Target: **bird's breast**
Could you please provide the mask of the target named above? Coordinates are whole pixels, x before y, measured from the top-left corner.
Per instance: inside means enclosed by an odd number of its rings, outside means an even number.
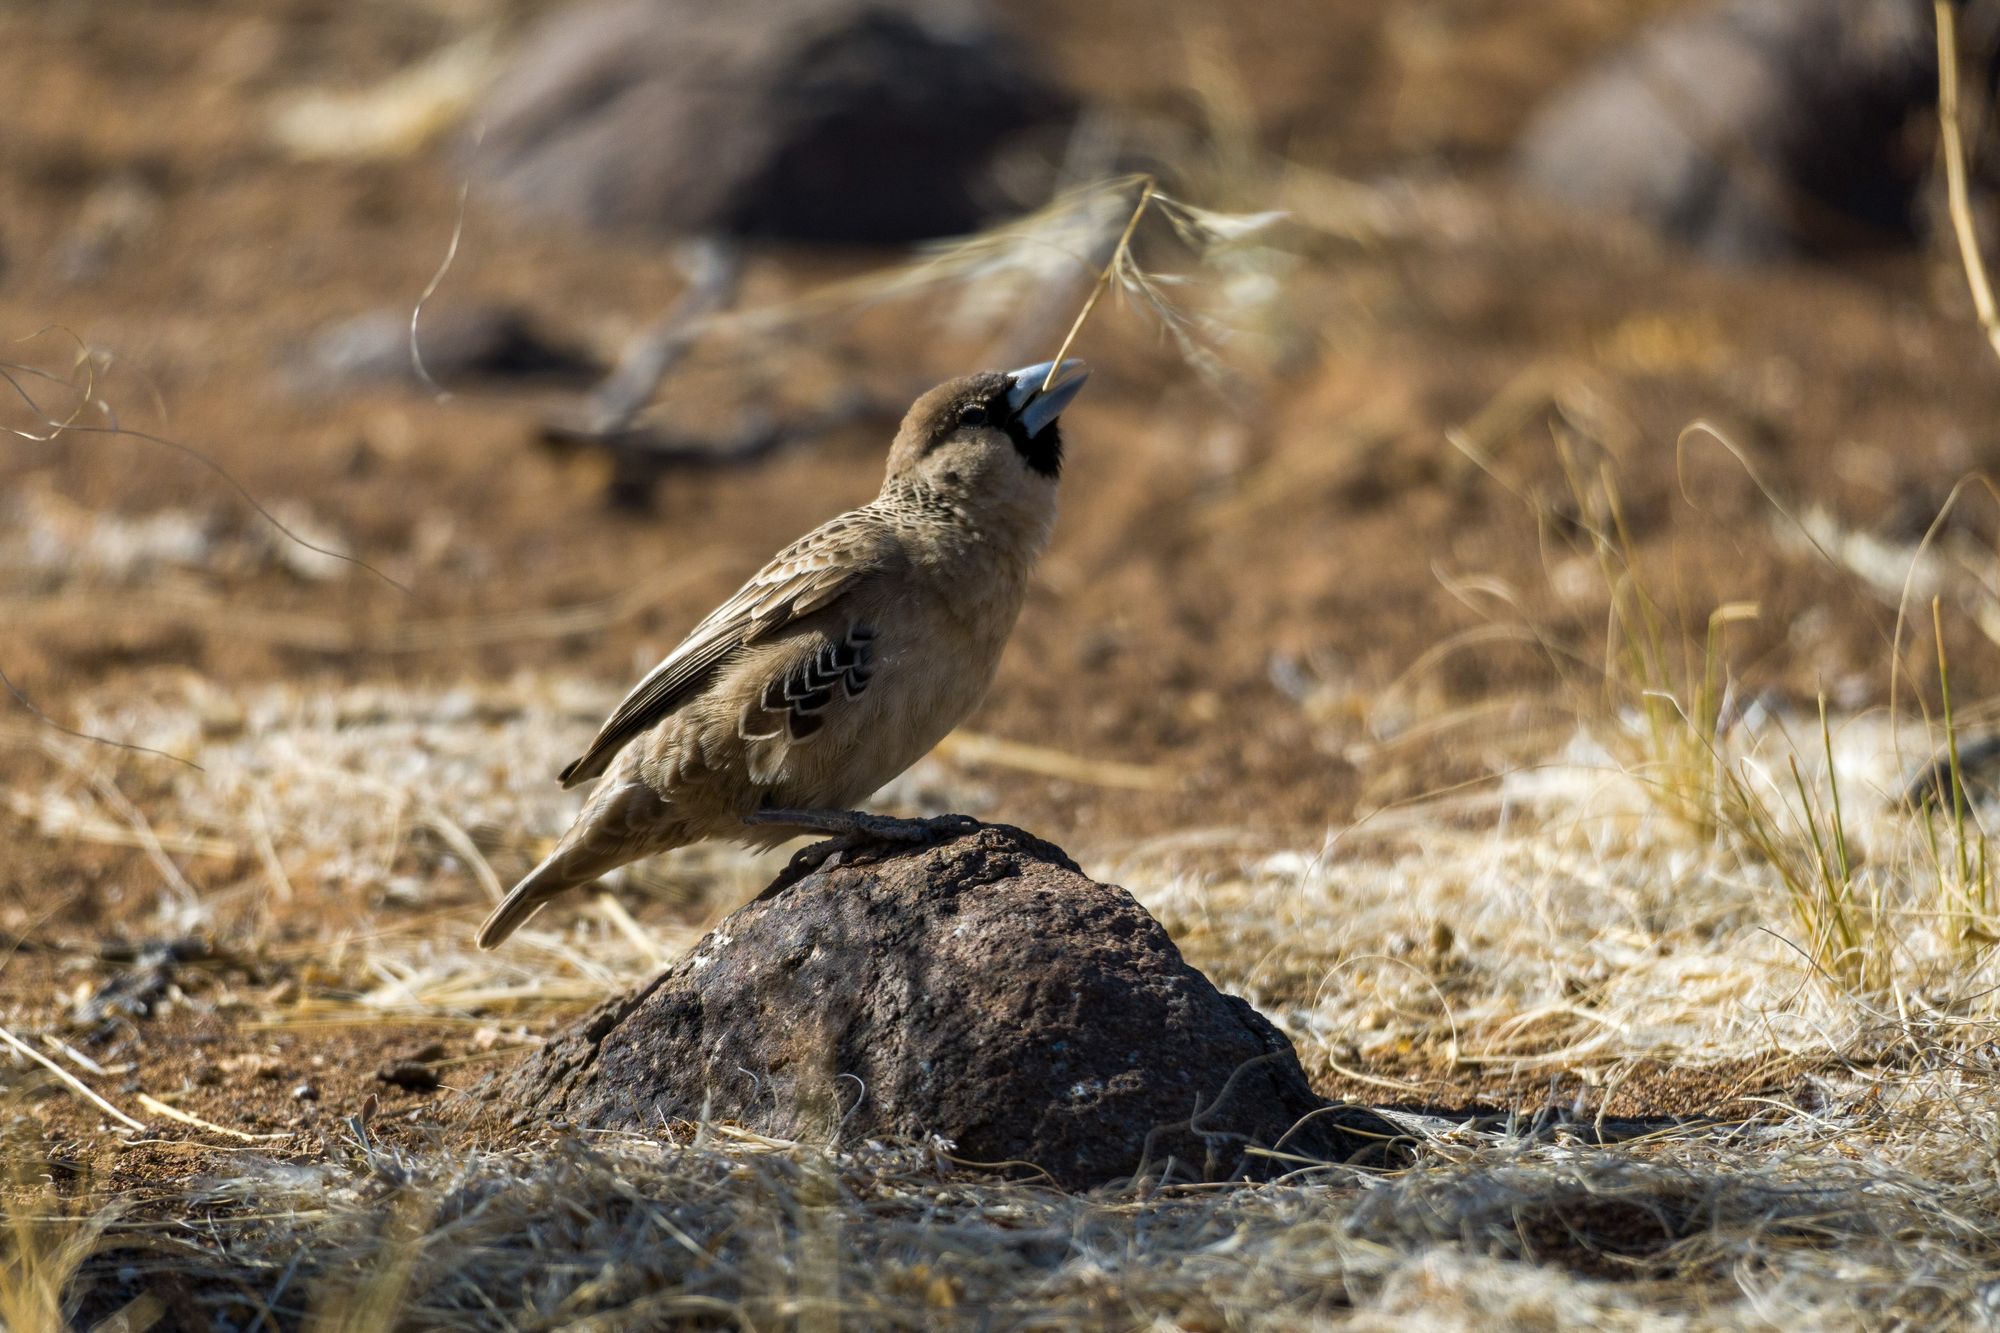
[[[796,798],[812,805],[845,807],[858,804],[924,756],[978,706],[989,688],[1020,607],[1021,595],[1007,587],[960,587],[952,597],[931,589],[907,589],[897,605],[885,606],[875,644],[874,672],[866,692],[812,744],[797,747],[794,779],[801,787]]]

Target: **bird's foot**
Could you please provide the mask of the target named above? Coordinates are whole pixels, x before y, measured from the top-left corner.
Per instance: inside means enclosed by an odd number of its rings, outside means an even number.
[[[808,832],[826,833],[830,836],[800,850],[772,884],[757,897],[761,900],[775,896],[841,855],[878,841],[917,843],[969,832],[979,823],[967,815],[949,815],[926,819],[905,819],[849,811],[772,809],[758,811],[745,817],[743,823],[754,826],[776,826]]]

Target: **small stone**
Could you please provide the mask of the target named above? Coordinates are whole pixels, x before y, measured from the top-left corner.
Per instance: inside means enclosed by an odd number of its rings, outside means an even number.
[[[397,1060],[385,1064],[376,1071],[376,1080],[411,1092],[426,1092],[436,1090],[440,1084],[437,1073],[433,1066],[414,1060]]]
[[[311,1083],[301,1083],[293,1088],[290,1094],[293,1100],[302,1102],[316,1101],[320,1098],[317,1090]]]

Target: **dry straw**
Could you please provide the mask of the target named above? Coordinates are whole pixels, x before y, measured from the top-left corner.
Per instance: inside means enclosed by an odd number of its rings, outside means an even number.
[[[1192,367],[1215,384],[1226,379],[1216,348],[1234,334],[1226,307],[1197,312],[1167,294],[1171,286],[1195,291],[1195,276],[1221,262],[1267,270],[1281,263],[1280,252],[1264,243],[1271,228],[1285,216],[1282,212],[1230,213],[1201,207],[1166,194],[1151,175],[1127,175],[1068,190],[1037,211],[973,235],[930,245],[909,263],[829,283],[793,299],[744,310],[701,314],[683,334],[734,332],[766,333],[807,320],[912,298],[956,305],[957,323],[989,342],[1019,336],[1007,331],[1021,311],[1045,310],[1051,293],[1067,291],[1079,271],[1091,275],[1090,286],[1059,347],[1058,362],[1072,350],[1083,327],[1108,289],[1127,297],[1155,323]],[[1143,220],[1157,211],[1197,266],[1195,275],[1160,273],[1141,265],[1135,253]]]
[[[1987,1224],[1993,1188],[1973,1161],[1953,1162],[1970,1085],[1946,1073],[1924,1079],[1927,1101],[1898,1100],[1899,1132],[1855,1153],[1846,1115],[1797,1115],[1738,1129],[1664,1128],[1603,1147],[1572,1133],[1471,1130],[1447,1121],[1406,1116],[1419,1144],[1411,1171],[1371,1178],[1321,1168],[1264,1188],[1071,1195],[1029,1183],[947,1174],[933,1150],[864,1148],[844,1154],[702,1126],[681,1146],[614,1137],[561,1139],[526,1153],[394,1150],[357,1134],[334,1143],[325,1163],[281,1166],[244,1159],[188,1200],[200,1224],[104,1221],[104,1262],[82,1261],[80,1288],[102,1310],[132,1288],[167,1281],[213,1323],[489,1329],[656,1326],[1115,1329],[1143,1321],[1260,1331],[1341,1326],[1623,1328],[1938,1326],[1971,1314],[2000,1254]]]
[[[1934,0],[1939,88],[1938,106],[1941,134],[1941,152],[1945,168],[1949,211],[1977,318],[1996,354],[2000,357],[2000,305],[1996,302],[1979,245],[1977,225],[1971,210],[1959,102],[1959,51],[1956,36],[1956,7],[1952,0]]]

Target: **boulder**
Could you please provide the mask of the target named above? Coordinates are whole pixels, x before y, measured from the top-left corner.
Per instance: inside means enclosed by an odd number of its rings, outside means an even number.
[[[1918,230],[1917,196],[1933,155],[1924,133],[1911,134],[1914,122],[1931,117],[1936,91],[1936,62],[1930,0],[1725,0],[1690,12],[1669,15],[1645,29],[1635,42],[1554,95],[1531,121],[1517,147],[1516,174],[1531,190],[1580,209],[1626,216],[1714,258],[1740,262],[1906,241]]]
[[[970,230],[987,211],[980,198],[988,157],[1003,140],[1061,111],[1060,101],[970,0],[610,0],[561,10],[530,34],[474,119],[484,132],[473,165],[499,196],[527,212],[599,228],[638,229],[677,235],[771,236],[818,241],[891,243]]]
[[[871,1139],[947,1143],[955,1160],[1044,1173],[1067,1188],[1133,1178],[1214,1180],[1271,1174],[1305,1160],[1379,1160],[1395,1131],[1372,1113],[1329,1105],[1312,1092],[1288,1040],[1242,999],[1223,994],[1182,958],[1164,929],[1123,889],[1092,882],[1058,849],[1014,828],[958,821],[927,844],[869,844],[811,871],[800,863],[653,981],[598,1008],[487,1090],[486,1099],[518,1123],[559,1119],[583,1128],[651,1131],[676,1121],[725,1120],[768,1135],[843,1145]],[[1287,1161],[1245,1152],[1252,1145],[1279,1149]]]

